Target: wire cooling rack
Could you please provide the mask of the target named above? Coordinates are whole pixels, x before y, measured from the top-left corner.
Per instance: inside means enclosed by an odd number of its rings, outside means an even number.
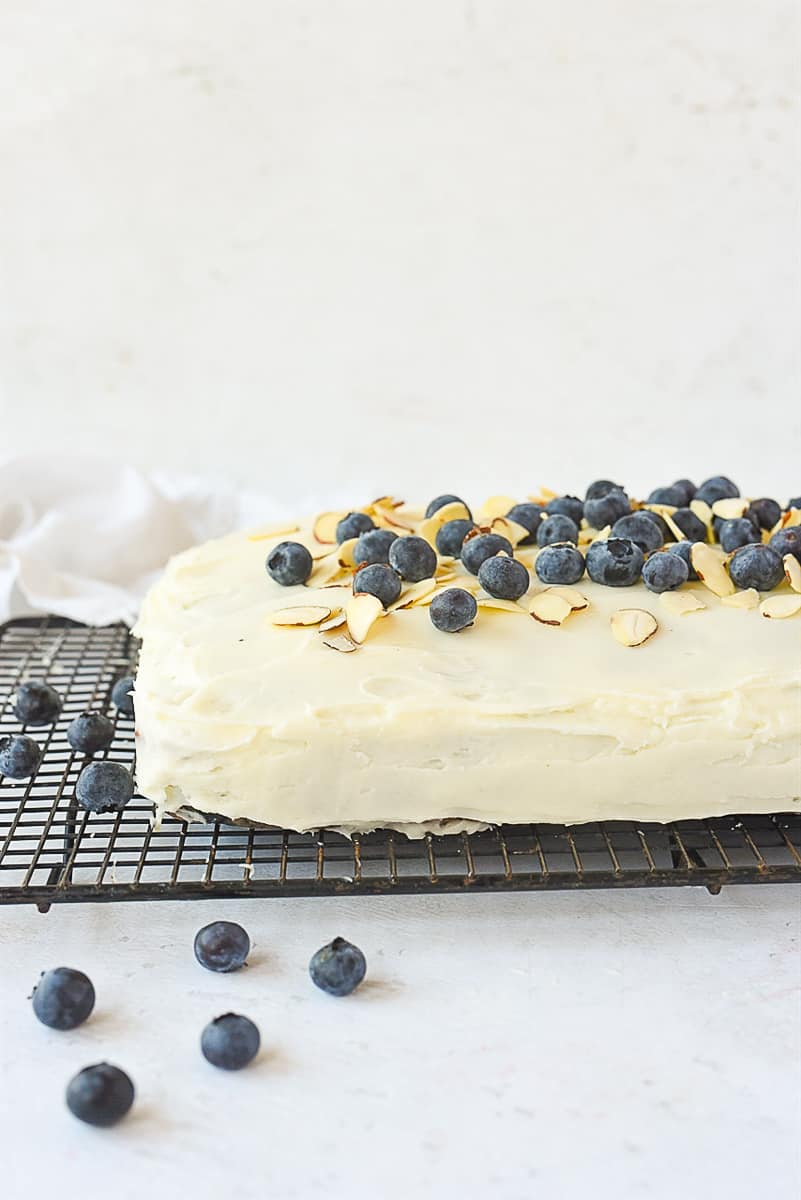
[[[109,701],[114,682],[135,669],[137,645],[125,626],[85,627],[56,617],[22,619],[0,627],[0,735],[22,731],[12,711],[13,694],[22,678],[47,679],[65,699],[61,717],[54,726],[29,730],[45,751],[35,778],[20,783],[0,777],[0,903],[34,902],[45,912],[53,902],[265,896],[603,888],[702,884],[715,893],[725,884],[801,881],[801,815],[744,816],[661,825],[614,821],[580,826],[529,825],[501,826],[482,833],[425,837],[417,841],[386,831],[348,839],[333,833],[298,834],[278,829],[248,829],[222,822],[195,824],[167,818],[158,830],[151,828],[152,805],[137,795],[121,813],[90,814],[77,805],[73,791],[84,760],[70,749],[65,730],[72,717],[90,707],[103,711],[116,722],[109,758],[134,766],[134,721],[119,714]]]

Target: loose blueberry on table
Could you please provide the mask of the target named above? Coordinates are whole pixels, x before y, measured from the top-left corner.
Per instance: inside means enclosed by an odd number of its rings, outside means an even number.
[[[92,763],[83,769],[76,784],[76,796],[80,804],[89,811],[96,813],[121,810],[132,798],[134,791],[134,782],[131,773],[122,764],[106,760]]]
[[[41,761],[42,753],[38,744],[30,737],[26,735],[12,735],[0,737],[0,774],[14,780],[22,780],[33,776]]]
[[[257,1026],[247,1017],[233,1013],[226,1013],[216,1018],[205,1027],[201,1036],[201,1050],[206,1060],[216,1067],[226,1070],[238,1070],[243,1068],[255,1058],[260,1046],[260,1034]]]
[[[111,695],[112,702],[121,714],[128,717],[134,717],[133,689],[135,684],[135,679],[129,675],[120,679],[114,684]]]
[[[30,680],[20,684],[15,697],[14,712],[17,719],[23,723],[32,726],[41,726],[51,724],[57,720],[61,712],[62,702],[60,695],[54,688],[42,681]]]
[[[129,1112],[134,1100],[134,1087],[128,1075],[117,1067],[104,1062],[83,1068],[70,1082],[66,1092],[66,1103],[73,1115],[86,1123],[101,1127],[109,1127],[117,1123]]]
[[[199,930],[194,940],[194,954],[199,964],[210,971],[225,973],[237,970],[245,965],[251,944],[248,934],[242,926],[234,922],[220,920],[209,924]]]
[[[87,756],[91,756],[109,747],[113,739],[114,731],[113,722],[100,713],[88,711],[81,714],[72,720],[66,730],[67,739],[72,749]]]
[[[43,973],[33,992],[32,999],[33,1011],[41,1023],[53,1029],[66,1030],[75,1028],[84,1022],[92,1012],[95,1002],[95,990],[89,978],[81,971],[66,967],[59,967]]]
[[[336,937],[333,941],[316,952],[310,961],[309,972],[312,980],[317,987],[331,995],[339,997],[351,994],[366,976],[366,961],[361,949],[340,937]]]

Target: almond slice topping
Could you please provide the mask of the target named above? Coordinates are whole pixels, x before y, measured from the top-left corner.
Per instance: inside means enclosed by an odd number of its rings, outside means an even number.
[[[706,609],[706,604],[692,591],[667,591],[660,594],[660,603],[666,611],[674,615],[684,615]]]
[[[310,626],[317,625],[331,616],[332,611],[330,607],[313,605],[298,606],[282,608],[271,613],[270,618],[272,624],[278,626]]]
[[[354,568],[356,565],[353,558],[353,552],[359,539],[357,538],[350,538],[341,543],[338,552],[338,564],[342,567]]]
[[[340,609],[332,613],[331,617],[323,621],[319,626],[319,632],[326,632],[341,627],[346,621],[346,617],[344,611]]]
[[[339,521],[349,514],[345,511],[329,511],[319,514],[313,522],[312,531],[313,535],[317,541],[330,544],[336,543],[336,529]]]
[[[638,609],[620,609],[611,616],[610,621],[612,632],[616,640],[622,645],[628,647],[635,647],[643,644],[657,632],[658,623],[653,614],[646,610]]]
[[[563,585],[553,585],[546,589],[549,592],[559,596],[568,603],[573,611],[581,611],[589,608],[589,602],[587,598],[574,587]]]
[[[516,602],[506,599],[487,596],[482,596],[477,599],[477,606],[484,609],[503,611],[517,613],[526,614],[526,609]]]
[[[801,611],[801,595],[793,595],[786,594],[769,596],[760,605],[760,613],[764,618],[783,619],[789,618]]]
[[[562,597],[549,589],[536,594],[529,603],[529,612],[534,619],[541,623],[554,626],[561,626],[573,610],[572,605]]]
[[[348,602],[345,609],[347,628],[349,636],[356,644],[361,645],[365,640],[369,631],[377,620],[381,617],[384,611],[383,605],[377,597],[367,593],[360,593],[353,596]]]
[[[334,633],[323,638],[323,644],[331,649],[346,653],[353,652],[359,648],[357,644],[345,633]]]
[[[785,574],[787,581],[794,592],[801,593],[801,564],[795,555],[789,553],[783,557],[783,562]]]
[[[760,601],[759,593],[754,587],[740,591],[736,591],[734,594],[722,597],[722,604],[728,607],[737,609],[748,610],[754,609],[758,606]]]
[[[514,547],[530,536],[530,531],[523,526],[507,517],[495,517],[491,523],[491,531],[496,534],[506,537]]]
[[[726,498],[715,501],[712,506],[712,514],[724,520],[741,518],[749,506],[749,500],[743,497],[736,497],[732,498]]]
[[[296,523],[282,523],[261,527],[248,535],[248,541],[260,541],[275,538],[284,535],[293,533],[298,531],[299,527]]]
[[[723,560],[717,552],[710,546],[702,542],[695,542],[691,549],[691,564],[706,587],[720,598],[735,593],[735,586],[725,568]]]
[[[496,517],[503,517],[516,505],[516,500],[512,497],[501,495],[496,495],[488,498],[481,506],[477,512],[475,518],[477,524],[489,526]]]
[[[411,585],[405,590],[396,602],[390,605],[387,611],[394,611],[407,608],[418,604],[435,590],[439,582],[433,578],[428,578]]]

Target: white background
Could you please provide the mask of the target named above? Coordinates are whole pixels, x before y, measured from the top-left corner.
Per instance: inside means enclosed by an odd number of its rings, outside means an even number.
[[[0,395],[3,454],[45,446],[233,480],[281,498],[336,493],[524,492],[541,483],[578,491],[595,474],[621,478],[637,491],[677,476],[727,471],[751,494],[799,492],[799,231],[798,4],[784,0],[516,0],[314,0],[139,0],[3,0],[0,4]],[[797,890],[780,888],[707,895],[694,892],[265,903],[5,911],[0,926],[0,1049],[4,1196],[368,1197],[599,1197],[798,1196],[801,1113],[801,921]],[[130,1069],[141,1096],[131,1120],[108,1134],[79,1127],[62,1108],[62,1086],[75,1068],[104,1056]],[[61,1036],[37,1026],[24,999],[40,970],[64,962],[87,969],[98,985],[98,1015],[80,1031]],[[214,1073],[196,1051],[201,1024],[231,1006],[261,1023],[265,1056],[241,1077]],[[371,986],[341,1004],[314,993],[304,974],[309,953],[336,933],[358,940],[369,957]],[[248,971],[230,979],[206,976],[190,958],[194,929],[218,915],[240,916],[258,944]]]

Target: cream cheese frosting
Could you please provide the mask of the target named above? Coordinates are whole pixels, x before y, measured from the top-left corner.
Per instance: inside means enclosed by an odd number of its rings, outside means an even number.
[[[351,586],[320,586],[331,573],[322,559],[306,586],[280,587],[264,570],[269,548],[288,537],[314,545],[309,522],[298,531],[235,533],[174,557],[146,599],[135,632],[143,641],[135,692],[138,785],[158,811],[206,814],[302,831],[330,827],[351,832],[389,826],[413,833],[429,828],[472,828],[490,823],[546,822],[571,823],[617,819],[649,821],[797,810],[801,804],[801,617],[767,621],[758,609],[733,608],[698,582],[681,588],[703,601],[698,611],[673,612],[642,585],[610,589],[584,578],[576,587],[589,603],[558,628],[532,619],[525,605],[542,587],[532,572],[532,588],[515,611],[480,607],[475,625],[455,635],[438,632],[422,604],[378,618],[357,653],[337,653],[315,627],[287,628],[272,624],[273,611],[295,605],[345,606]],[[640,647],[622,646],[610,633],[610,618],[623,607],[641,608],[657,617],[658,632]],[[537,549],[519,548],[516,555],[530,566]]]

